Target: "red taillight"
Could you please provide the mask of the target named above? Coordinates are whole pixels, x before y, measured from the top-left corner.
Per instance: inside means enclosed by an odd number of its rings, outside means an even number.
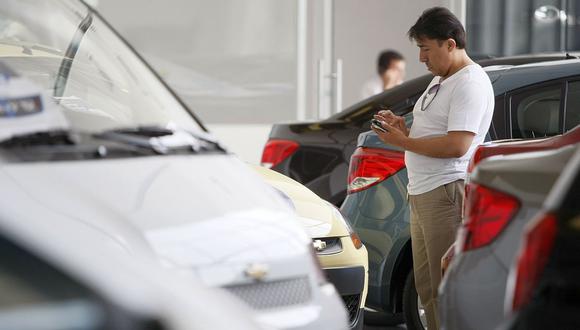
[[[299,145],[297,142],[288,140],[271,140],[266,143],[264,148],[261,161],[261,165],[270,168],[277,165],[294,153],[298,149]]]
[[[349,166],[348,187],[348,194],[366,189],[383,181],[405,167],[404,156],[404,152],[380,149],[359,147],[351,157]]]
[[[465,231],[460,235],[464,238],[463,247],[463,251],[471,250],[482,247],[490,243],[499,235],[515,214],[520,207],[520,203],[516,198],[505,193],[472,183],[468,187],[469,194],[466,200],[466,217],[462,231]]]
[[[519,257],[517,260],[517,267],[514,274],[511,275],[508,291],[511,290],[511,296],[512,300],[511,307],[515,310],[520,308],[530,300],[534,289],[538,282],[542,272],[547,264],[550,255],[553,248],[557,230],[557,222],[556,217],[552,214],[546,214],[530,224],[529,229],[525,235]]]

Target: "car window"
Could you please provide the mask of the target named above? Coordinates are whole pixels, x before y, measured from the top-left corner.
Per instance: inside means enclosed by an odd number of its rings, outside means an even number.
[[[100,17],[80,2],[61,1],[5,0],[0,13],[0,62],[16,74],[33,82],[53,97],[59,109],[66,118],[71,130],[94,133],[121,128],[155,127],[176,128],[195,132],[204,131],[195,118],[147,66]],[[29,14],[32,7],[36,15]]]
[[[575,127],[580,124],[580,81],[574,81],[568,83],[568,88],[567,93],[566,104],[565,125],[564,123],[565,132]]]
[[[511,99],[511,129],[513,138],[533,138],[557,135],[562,133],[561,124],[560,125],[562,109],[561,103],[562,93],[562,83],[549,84],[541,87],[536,87],[514,94]]]

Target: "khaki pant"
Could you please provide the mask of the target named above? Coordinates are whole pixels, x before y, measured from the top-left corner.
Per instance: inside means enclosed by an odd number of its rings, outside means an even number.
[[[464,187],[464,180],[458,180],[422,194],[409,196],[409,202],[411,214],[410,219],[410,224],[415,282],[417,291],[426,313],[428,329],[432,330],[439,329],[439,324],[437,294],[439,284],[441,280],[441,258],[454,241],[457,229],[461,222]]]

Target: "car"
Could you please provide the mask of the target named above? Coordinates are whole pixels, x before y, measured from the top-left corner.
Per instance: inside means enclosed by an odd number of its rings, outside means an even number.
[[[371,117],[382,108],[392,109],[398,116],[410,111],[433,77],[430,73],[405,82],[399,86],[359,102],[328,118],[306,122],[282,123],[273,125],[267,142],[263,149],[261,163],[303,184],[324,199],[340,207],[347,194],[347,189],[344,183],[347,181],[349,161],[357,146],[358,135],[369,130]],[[485,67],[515,66],[522,64],[573,58],[580,54],[540,54],[481,60],[480,64]],[[497,132],[500,136],[506,132]]]
[[[196,277],[204,286],[224,289],[250,306],[258,322],[267,327],[290,329],[347,328],[347,313],[333,285],[321,276],[317,258],[311,253],[312,242],[298,222],[294,210],[250,169],[216,140],[196,116],[104,20],[96,11],[81,1],[60,1],[4,0],[0,12],[2,16],[0,54],[3,72],[0,117],[0,184],[18,187],[27,196],[51,211],[33,214],[49,222],[55,214],[85,223],[120,241],[132,254],[157,260],[159,266]],[[36,15],[29,15],[32,7]]]
[[[469,179],[470,174],[478,163],[484,159],[496,155],[503,155],[519,153],[555,149],[571,143],[575,143],[580,140],[580,127],[577,127],[560,136],[560,135],[549,138],[533,139],[510,139],[491,142],[487,142],[477,147],[469,163],[467,170],[467,181]],[[455,244],[453,244],[442,258],[442,273],[444,274],[452,261],[455,254]],[[468,198],[468,189],[465,190],[465,197]]]
[[[364,316],[363,310],[367,293],[368,281],[368,256],[367,251],[357,234],[352,229],[336,207],[318,196],[301,184],[275,171],[255,165],[251,167],[263,177],[266,182],[286,197],[296,211],[302,224],[312,239],[314,248],[327,278],[336,288],[349,312],[349,324],[351,329],[362,329]]]
[[[501,329],[574,329],[580,327],[576,312],[580,306],[580,300],[577,299],[580,293],[579,278],[580,260],[576,252],[580,238],[580,210],[577,197],[580,196],[580,152],[578,149],[565,168],[552,189],[541,210],[525,228],[525,234],[517,257],[512,264],[506,294],[506,312],[508,317]]]
[[[504,318],[503,308],[508,275],[508,271],[521,240],[523,228],[538,211],[562,171],[580,146],[580,133],[577,139],[557,148],[531,152],[492,156],[481,161],[470,175],[468,187],[468,195],[465,201],[465,219],[457,234],[455,255],[440,285],[439,293],[441,329],[494,329],[499,326]],[[482,309],[482,304],[488,307]]]
[[[449,275],[451,279],[443,281],[440,287],[441,301],[445,301],[450,308],[441,309],[441,328],[454,329],[468,327],[476,329],[497,326],[503,317],[501,309],[491,308],[481,311],[469,303],[456,304],[455,301],[465,301],[466,297],[474,295],[473,289],[477,288],[479,297],[490,302],[495,301],[494,306],[503,301],[507,274],[502,264],[495,264],[496,256],[501,255],[503,259],[509,259],[515,250],[499,250],[496,246],[503,247],[501,241],[519,242],[521,229],[525,222],[530,211],[526,207],[531,208],[534,204],[526,199],[525,195],[517,200],[522,204],[503,227],[492,234],[498,237],[497,245],[493,244],[488,248],[495,253],[482,255],[479,250],[466,243],[473,236],[492,236],[488,227],[476,225],[479,218],[484,215],[471,215],[468,210],[470,205],[478,206],[475,211],[482,213],[488,205],[479,204],[481,197],[477,192],[473,197],[471,192],[472,184],[466,186],[466,217],[463,225],[459,231],[457,240],[455,244],[455,254],[450,262],[451,271]],[[472,157],[468,170],[470,172],[477,168],[478,164],[487,158],[502,155],[555,150],[580,143],[580,126],[564,134],[549,138],[542,139],[492,142],[479,146]],[[497,285],[490,287],[481,284],[482,278],[477,277],[478,272],[486,273],[477,267],[467,265],[480,265],[489,269],[496,265],[500,268],[494,275]],[[471,271],[463,272],[459,270],[469,266]],[[494,260],[486,260],[485,257],[494,256]],[[473,181],[471,173],[467,182]],[[475,224],[471,224],[471,218],[475,218]],[[463,255],[456,261],[455,255]],[[530,193],[531,189],[527,189],[526,194]],[[471,250],[476,250],[474,255]]]
[[[356,150],[351,158],[348,180],[348,195],[341,207],[342,212],[362,239],[369,253],[369,293],[367,299],[367,307],[385,314],[406,314],[407,323],[412,322],[418,327],[421,323],[419,306],[411,278],[412,260],[409,226],[409,210],[407,204],[407,173],[402,150],[384,144],[373,131],[360,134]],[[572,129],[580,123],[579,113],[580,109],[580,61],[570,59],[529,64],[491,68],[484,68],[491,78],[496,99],[494,113],[487,140],[518,139],[530,139],[561,134]],[[413,120],[411,106],[401,113],[409,125]],[[404,292],[411,293],[405,297]]]
[[[230,329],[233,321],[238,329],[252,330],[267,329],[253,320],[254,313],[240,301],[221,289],[208,288],[199,284],[195,277],[185,276],[160,267],[156,259],[141,258],[129,251],[129,246],[123,242],[91,225],[54,212],[50,208],[27,195],[18,185],[1,180],[0,192],[0,252],[2,263],[0,270],[0,329],[87,329],[126,329],[145,330],[154,328],[167,330],[206,329]],[[222,318],[226,309],[228,317]]]

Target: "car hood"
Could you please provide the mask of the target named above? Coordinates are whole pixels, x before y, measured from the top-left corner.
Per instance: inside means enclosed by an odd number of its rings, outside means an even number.
[[[0,195],[11,197],[0,199],[0,232],[2,237],[27,250],[82,283],[114,305],[116,310],[166,321],[171,329],[191,329],[194,323],[196,329],[231,329],[231,321],[235,320],[237,329],[257,329],[259,326],[251,326],[252,311],[220,290],[206,288],[194,277],[192,282],[191,276],[179,276],[167,269],[160,268],[158,259],[143,260],[130,253],[108,234],[77,220],[56,213],[34,201],[13,182],[7,182],[3,173],[0,173]],[[208,301],[228,310],[228,321],[218,315],[222,311],[204,308]],[[57,312],[59,303],[55,303],[53,310]]]
[[[158,257],[169,267],[184,268],[195,268],[199,276],[209,285],[224,285],[243,275],[244,270],[251,262],[269,263],[290,262],[307,253],[306,248],[310,240],[296,222],[295,215],[279,196],[275,194],[237,159],[228,155],[168,156],[127,159],[66,162],[4,164],[0,169],[0,182],[11,184],[34,203],[42,205],[47,211],[81,222],[97,231],[108,235],[129,253],[141,255],[148,254]]]
[[[288,196],[295,208],[303,227],[312,238],[337,237],[349,236],[348,230],[338,217],[332,205],[322,199],[308,188],[294,180],[275,171],[259,166],[252,166],[255,171],[263,177],[265,181],[283,193]]]

